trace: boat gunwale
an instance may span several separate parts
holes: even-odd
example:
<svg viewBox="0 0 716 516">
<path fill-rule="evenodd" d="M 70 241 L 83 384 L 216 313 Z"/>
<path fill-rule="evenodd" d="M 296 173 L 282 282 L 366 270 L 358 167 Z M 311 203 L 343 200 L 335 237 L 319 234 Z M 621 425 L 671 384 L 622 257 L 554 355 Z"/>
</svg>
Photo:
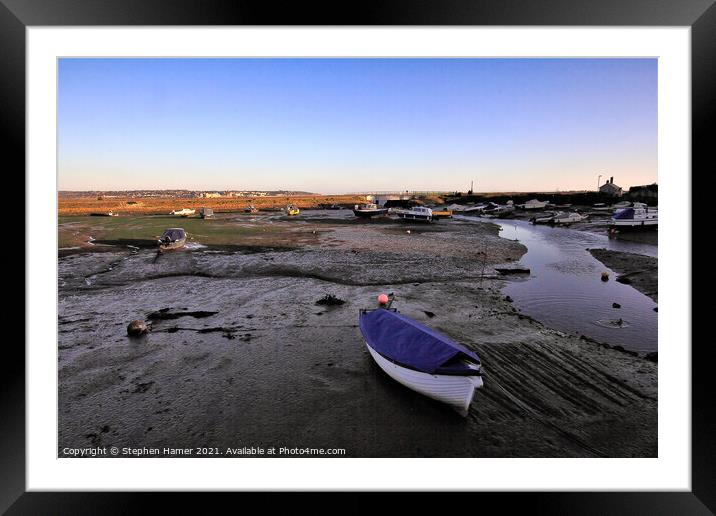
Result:
<svg viewBox="0 0 716 516">
<path fill-rule="evenodd" d="M 368 341 L 364 334 L 363 339 L 366 345 L 370 347 L 373 351 L 388 361 L 396 365 L 405 369 L 437 377 L 442 376 L 449 376 L 454 377 L 459 376 L 463 377 L 482 376 L 482 363 L 480 359 L 476 361 L 470 356 L 459 350 L 457 354 L 453 356 L 450 360 L 454 359 L 457 356 L 466 363 L 476 365 L 478 369 L 469 368 L 458 370 L 447 370 L 438 368 L 433 372 L 425 371 L 403 363 L 388 356 L 374 348 Z M 359 324 L 362 316 L 376 309 L 360 309 L 359 314 Z M 392 308 L 388 310 L 397 313 L 397 309 Z"/>
<path fill-rule="evenodd" d="M 427 372 L 400 362 L 378 351 L 364 339 L 365 343 L 376 353 L 388 361 L 399 367 L 420 373 L 436 377 L 442 376 L 461 377 L 482 376 L 481 363 L 476 363 L 465 358 L 464 361 L 478 366 L 480 368 L 476 369 L 469 368 L 462 370 L 452 372 L 446 371 Z"/>
</svg>

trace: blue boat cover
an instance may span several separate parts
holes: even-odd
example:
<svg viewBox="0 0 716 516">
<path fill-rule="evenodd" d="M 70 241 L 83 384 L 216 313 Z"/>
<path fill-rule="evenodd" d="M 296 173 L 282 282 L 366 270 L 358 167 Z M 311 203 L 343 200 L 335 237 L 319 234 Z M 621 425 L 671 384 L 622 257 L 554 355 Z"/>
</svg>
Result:
<svg viewBox="0 0 716 516">
<path fill-rule="evenodd" d="M 464 358 L 476 363 L 480 363 L 479 357 L 473 352 L 432 329 L 398 313 L 383 309 L 377 309 L 369 312 L 362 313 L 359 319 L 359 326 L 364 337 L 369 345 L 379 353 L 397 363 L 416 370 L 432 374 L 456 369 L 454 364 L 447 364 L 452 360 L 459 358 Z"/>
<path fill-rule="evenodd" d="M 633 208 L 625 208 L 618 211 L 613 215 L 613 219 L 617 220 L 622 219 L 633 219 L 634 213 L 635 213 Z"/>
</svg>

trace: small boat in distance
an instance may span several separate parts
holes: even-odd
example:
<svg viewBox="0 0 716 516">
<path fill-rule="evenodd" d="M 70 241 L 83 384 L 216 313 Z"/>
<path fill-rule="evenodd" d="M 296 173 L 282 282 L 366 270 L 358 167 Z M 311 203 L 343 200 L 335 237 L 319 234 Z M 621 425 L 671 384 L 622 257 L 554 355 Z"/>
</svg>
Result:
<svg viewBox="0 0 716 516">
<path fill-rule="evenodd" d="M 299 215 L 300 211 L 298 207 L 292 204 L 287 205 L 287 206 L 285 210 L 287 215 L 290 216 L 294 216 Z"/>
<path fill-rule="evenodd" d="M 606 211 L 610 209 L 605 203 L 596 203 L 592 205 L 592 210 L 601 211 Z"/>
<path fill-rule="evenodd" d="M 454 203 L 453 204 L 446 206 L 448 207 L 446 208 L 454 213 L 463 213 L 466 207 L 467 206 L 463 205 Z"/>
<path fill-rule="evenodd" d="M 159 239 L 158 243 L 160 251 L 171 250 L 180 248 L 184 246 L 186 242 L 186 234 L 183 228 L 168 228 Z"/>
<path fill-rule="evenodd" d="M 548 212 L 543 212 L 530 218 L 529 221 L 534 224 L 545 224 L 551 222 L 554 216 L 562 212 L 546 211 Z"/>
<path fill-rule="evenodd" d="M 384 215 L 388 214 L 388 208 L 383 208 L 374 203 L 364 203 L 366 204 L 355 205 L 353 210 L 354 214 L 358 217 L 367 218 Z"/>
<path fill-rule="evenodd" d="M 484 210 L 483 211 L 483 216 L 490 218 L 504 218 L 510 216 L 515 211 L 515 207 L 513 201 L 509 200 L 505 205 L 495 205 Z"/>
<path fill-rule="evenodd" d="M 205 207 L 201 207 L 203 208 L 200 208 L 200 217 L 203 219 L 209 219 L 214 218 L 214 213 L 212 208 Z"/>
<path fill-rule="evenodd" d="M 244 214 L 245 213 L 257 213 L 259 210 L 252 204 L 243 209 Z"/>
<path fill-rule="evenodd" d="M 472 215 L 476 215 L 483 212 L 491 203 L 481 204 L 475 205 L 469 204 L 465 205 L 457 204 L 452 204 L 446 207 L 447 209 L 452 211 L 454 215 L 455 214 Z"/>
<path fill-rule="evenodd" d="M 433 214 L 431 209 L 423 206 L 416 206 L 406 209 L 402 208 L 392 209 L 391 213 L 406 221 L 428 222 L 432 222 L 433 218 Z"/>
<path fill-rule="evenodd" d="M 196 210 L 192 209 L 184 208 L 180 210 L 173 210 L 170 214 L 172 215 L 186 217 L 195 214 Z"/>
<path fill-rule="evenodd" d="M 558 212 L 549 222 L 556 225 L 566 225 L 582 221 L 587 219 L 589 217 L 587 215 L 583 215 L 577 212 Z"/>
<path fill-rule="evenodd" d="M 453 211 L 448 208 L 444 207 L 440 207 L 442 208 L 433 208 L 432 211 L 432 215 L 434 219 L 437 219 L 452 218 L 453 214 Z"/>
<path fill-rule="evenodd" d="M 548 201 L 540 201 L 536 199 L 532 199 L 521 205 L 521 208 L 525 210 L 540 210 L 545 208 L 549 203 Z"/>
<path fill-rule="evenodd" d="M 360 310 L 359 326 L 367 348 L 372 357 L 380 368 L 393 379 L 412 390 L 436 400 L 447 404 L 466 418 L 476 389 L 483 387 L 481 362 L 478 356 L 473 352 L 432 329 L 391 309 L 380 308 L 373 310 Z"/>
<path fill-rule="evenodd" d="M 114 211 L 111 211 L 107 212 L 98 212 L 90 213 L 90 216 L 100 216 L 117 217 L 118 215 L 119 214 L 112 212 Z"/>
<path fill-rule="evenodd" d="M 634 228 L 654 228 L 658 227 L 658 210 L 655 208 L 649 208 L 646 204 L 635 202 L 633 207 L 621 208 L 613 215 L 610 223 L 610 227 L 623 229 Z"/>
</svg>

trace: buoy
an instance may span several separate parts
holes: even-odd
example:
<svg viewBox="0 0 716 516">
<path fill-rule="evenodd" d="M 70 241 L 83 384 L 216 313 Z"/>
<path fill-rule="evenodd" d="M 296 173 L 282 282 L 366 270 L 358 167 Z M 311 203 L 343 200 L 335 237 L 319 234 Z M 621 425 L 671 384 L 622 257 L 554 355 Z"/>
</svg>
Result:
<svg viewBox="0 0 716 516">
<path fill-rule="evenodd" d="M 602 272 L 601 276 L 601 280 L 605 282 L 609 280 L 609 276 L 608 272 Z"/>
<path fill-rule="evenodd" d="M 380 294 L 378 297 L 378 301 L 380 305 L 387 305 L 389 301 L 389 299 L 387 295 L 385 294 Z"/>
</svg>

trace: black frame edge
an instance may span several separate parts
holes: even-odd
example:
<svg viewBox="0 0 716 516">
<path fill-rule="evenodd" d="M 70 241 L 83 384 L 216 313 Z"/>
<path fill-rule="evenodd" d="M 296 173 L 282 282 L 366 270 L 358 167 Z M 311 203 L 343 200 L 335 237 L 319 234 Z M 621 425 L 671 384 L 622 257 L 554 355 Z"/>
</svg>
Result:
<svg viewBox="0 0 716 516">
<path fill-rule="evenodd" d="M 0 129 L 2 137 L 5 162 L 3 167 L 6 181 L 12 181 L 14 188 L 21 188 L 24 195 L 25 161 L 25 25 L 0 2 L 0 78 Z M 5 349 L 5 355 L 0 362 L 0 410 L 3 431 L 0 442 L 0 514 L 25 492 L 25 346 L 8 345 Z M 12 240 L 23 242 L 19 257 L 15 257 L 11 266 L 17 271 L 20 260 L 25 273 L 25 230 L 24 221 L 12 229 Z M 23 294 L 15 296 L 14 305 L 21 305 L 24 314 L 26 293 L 23 288 Z M 24 343 L 24 316 L 23 323 L 14 329 L 22 328 L 19 332 Z M 6 339 L 6 343 L 15 342 L 15 339 Z"/>
<path fill-rule="evenodd" d="M 245 0 L 241 1 L 221 0 L 174 0 L 170 2 L 157 0 L 2 0 L 27 25 L 620 25 L 673 25 L 690 26 L 712 4 L 714 0 L 589 0 L 585 1 L 561 0 L 367 0 L 355 5 L 307 0 L 301 2 Z"/>
<path fill-rule="evenodd" d="M 708 253 L 695 253 L 693 242 L 709 228 L 699 214 L 705 215 L 707 188 L 694 188 L 697 177 L 706 185 L 714 165 L 713 136 L 709 130 L 716 120 L 716 102 L 714 98 L 716 91 L 716 4 L 712 4 L 710 8 L 697 19 L 692 26 L 692 204 L 692 274 L 707 266 Z M 692 489 L 696 497 L 716 513 L 716 406 L 713 395 L 714 389 L 711 380 L 713 374 L 710 367 L 708 331 L 705 327 L 715 303 L 706 297 L 712 290 L 715 281 L 711 278 L 704 282 L 695 282 L 690 278 L 692 287 Z"/>
<path fill-rule="evenodd" d="M 162 1 L 116 0 L 1 0 L 0 7 L 0 67 L 3 77 L 0 81 L 1 125 L 6 146 L 7 171 L 25 169 L 25 29 L 27 25 L 201 25 L 363 24 L 432 25 L 680 25 L 692 27 L 692 179 L 705 180 L 714 163 L 708 131 L 716 116 L 716 6 L 713 0 L 666 1 L 630 0 L 580 3 L 581 10 L 566 0 L 549 0 L 536 6 L 520 0 L 497 2 L 454 0 L 433 3 L 396 0 L 368 5 L 359 12 L 324 11 L 305 5 L 280 6 L 247 2 L 215 2 L 209 7 L 195 0 L 180 0 L 169 10 Z M 636 514 L 716 514 L 716 411 L 713 401 L 707 338 L 699 346 L 692 344 L 692 493 L 480 493 L 480 508 L 515 508 L 515 504 L 557 514 Z M 146 512 L 148 499 L 158 497 L 168 510 L 173 505 L 182 513 L 191 508 L 184 494 L 165 493 L 156 495 L 133 493 L 25 493 L 25 388 L 24 349 L 8 349 L 2 365 L 0 408 L 4 420 L 0 452 L 0 513 L 12 505 L 8 514 L 91 514 L 135 511 Z M 698 333 L 714 302 L 698 303 L 710 289 L 712 279 L 692 285 L 692 343 L 696 343 Z M 693 214 L 707 206 L 706 188 L 697 189 L 692 187 Z M 354 503 L 340 505 L 348 512 L 371 510 L 366 498 L 349 494 Z M 706 270 L 708 253 L 692 252 L 693 270 Z M 702 217 L 693 217 L 692 238 L 707 231 Z M 305 495 L 290 495 L 291 505 L 304 505 Z M 270 504 L 273 495 L 253 494 L 257 501 Z M 424 505 L 417 496 L 416 507 Z"/>
</svg>

